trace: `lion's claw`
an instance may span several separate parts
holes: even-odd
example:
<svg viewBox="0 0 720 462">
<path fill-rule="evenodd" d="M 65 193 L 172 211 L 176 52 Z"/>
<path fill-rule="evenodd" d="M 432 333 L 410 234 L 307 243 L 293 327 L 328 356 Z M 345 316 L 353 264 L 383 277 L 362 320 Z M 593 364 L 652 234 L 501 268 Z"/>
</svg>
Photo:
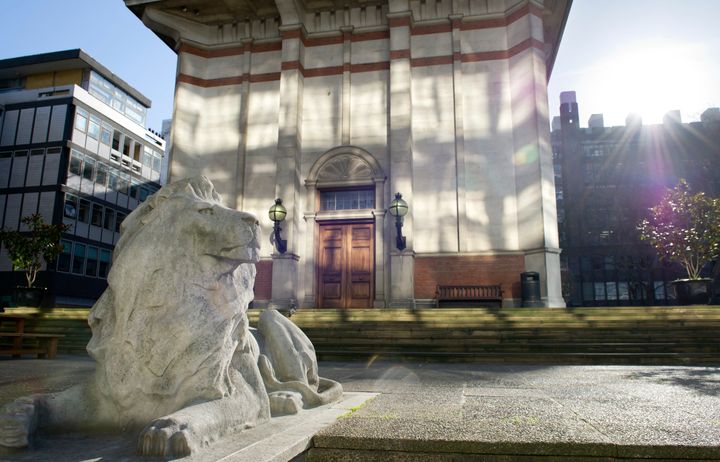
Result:
<svg viewBox="0 0 720 462">
<path fill-rule="evenodd" d="M 138 439 L 138 453 L 143 456 L 156 457 L 165 457 L 178 458 L 187 456 L 192 453 L 192 447 L 191 436 L 186 425 L 180 424 L 174 420 L 165 418 L 155 420 L 142 431 Z"/>
</svg>

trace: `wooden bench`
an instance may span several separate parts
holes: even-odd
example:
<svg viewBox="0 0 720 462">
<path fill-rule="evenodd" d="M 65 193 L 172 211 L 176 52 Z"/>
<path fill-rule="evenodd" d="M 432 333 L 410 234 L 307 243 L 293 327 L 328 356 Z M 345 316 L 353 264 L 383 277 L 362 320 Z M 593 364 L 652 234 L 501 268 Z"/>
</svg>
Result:
<svg viewBox="0 0 720 462">
<path fill-rule="evenodd" d="M 0 345 L 0 354 L 9 354 L 16 358 L 24 354 L 35 354 L 40 360 L 41 358 L 54 359 L 57 354 L 58 339 L 65 337 L 63 334 L 49 334 L 6 332 L 0 332 L 0 339 L 5 338 L 9 338 L 13 340 L 12 345 Z M 37 341 L 38 346 L 23 346 L 23 339 L 33 339 Z"/>
<path fill-rule="evenodd" d="M 19 358 L 24 354 L 33 354 L 40 358 L 52 359 L 56 357 L 57 353 L 58 340 L 66 336 L 61 334 L 25 333 L 25 321 L 30 317 L 23 315 L 3 313 L 0 317 L 0 326 L 4 326 L 8 323 L 14 323 L 14 332 L 0 332 L 0 340 L 5 338 L 13 340 L 11 345 L 0 345 L 0 354 L 10 354 L 14 358 Z M 23 344 L 26 339 L 34 340 L 37 345 L 30 346 Z"/>
<path fill-rule="evenodd" d="M 495 306 L 501 307 L 502 303 L 502 290 L 501 285 L 437 285 L 435 303 L 438 308 L 441 302 L 451 302 L 456 305 L 459 303 L 491 303 Z"/>
</svg>

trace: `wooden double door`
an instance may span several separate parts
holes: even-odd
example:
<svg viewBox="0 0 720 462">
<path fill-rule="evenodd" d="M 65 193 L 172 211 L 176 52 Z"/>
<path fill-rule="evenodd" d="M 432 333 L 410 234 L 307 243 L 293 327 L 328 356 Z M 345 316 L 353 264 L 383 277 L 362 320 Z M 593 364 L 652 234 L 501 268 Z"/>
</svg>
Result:
<svg viewBox="0 0 720 462">
<path fill-rule="evenodd" d="M 348 222 L 334 223 L 320 224 L 319 232 L 318 279 L 318 306 L 322 308 L 367 308 L 373 306 L 374 292 L 374 256 L 375 252 L 374 223 L 370 222 Z"/>
</svg>

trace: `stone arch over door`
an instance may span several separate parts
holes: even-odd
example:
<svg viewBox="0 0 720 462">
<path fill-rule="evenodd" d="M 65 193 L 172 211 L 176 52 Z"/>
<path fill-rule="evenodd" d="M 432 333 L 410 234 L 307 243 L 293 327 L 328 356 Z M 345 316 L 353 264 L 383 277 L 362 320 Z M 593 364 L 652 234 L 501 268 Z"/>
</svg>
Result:
<svg viewBox="0 0 720 462">
<path fill-rule="evenodd" d="M 373 306 L 384 307 L 386 290 L 384 221 L 385 217 L 385 186 L 386 176 L 380 164 L 374 156 L 364 149 L 354 146 L 339 146 L 325 152 L 315 162 L 310 169 L 305 183 L 306 188 L 308 211 L 303 215 L 309 227 L 306 234 L 305 251 L 306 258 L 303 272 L 305 277 L 305 295 L 302 306 L 312 307 L 317 306 L 317 267 L 318 233 L 320 224 L 344 221 L 372 221 L 374 225 L 374 238 L 375 244 L 374 255 L 375 269 Z M 373 187 L 375 194 L 375 207 L 370 210 L 349 210 L 325 212 L 319 211 L 317 195 L 321 189 L 350 188 L 355 187 Z"/>
</svg>

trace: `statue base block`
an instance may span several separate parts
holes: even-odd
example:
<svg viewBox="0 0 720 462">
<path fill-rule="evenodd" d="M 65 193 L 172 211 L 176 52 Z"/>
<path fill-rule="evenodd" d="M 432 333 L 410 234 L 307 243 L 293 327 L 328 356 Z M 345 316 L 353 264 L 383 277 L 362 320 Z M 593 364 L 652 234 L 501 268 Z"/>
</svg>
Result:
<svg viewBox="0 0 720 462">
<path fill-rule="evenodd" d="M 264 424 L 242 432 L 231 434 L 190 456 L 178 460 L 191 462 L 234 461 L 275 462 L 288 461 L 309 449 L 313 436 L 321 430 L 335 422 L 338 418 L 371 398 L 375 397 L 377 393 L 348 392 L 339 401 L 312 409 L 300 410 L 298 414 L 274 417 Z M 99 434 L 75 433 L 62 435 L 42 434 L 36 436 L 32 447 L 21 451 L 0 447 L 0 461 L 9 456 L 13 461 L 24 462 L 43 460 L 67 461 L 72 460 L 101 460 L 146 461 L 151 460 L 137 455 L 137 435 Z"/>
</svg>

